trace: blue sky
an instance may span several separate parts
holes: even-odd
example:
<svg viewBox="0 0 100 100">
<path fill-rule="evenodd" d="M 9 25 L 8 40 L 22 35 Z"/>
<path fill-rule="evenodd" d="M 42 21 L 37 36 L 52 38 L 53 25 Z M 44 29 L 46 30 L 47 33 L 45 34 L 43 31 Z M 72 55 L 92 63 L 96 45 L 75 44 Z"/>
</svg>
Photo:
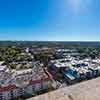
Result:
<svg viewBox="0 0 100 100">
<path fill-rule="evenodd" d="M 100 0 L 0 0 L 0 40 L 41 40 L 46 41 L 44 40 L 53 41 L 98 41 L 100 40 Z"/>
</svg>

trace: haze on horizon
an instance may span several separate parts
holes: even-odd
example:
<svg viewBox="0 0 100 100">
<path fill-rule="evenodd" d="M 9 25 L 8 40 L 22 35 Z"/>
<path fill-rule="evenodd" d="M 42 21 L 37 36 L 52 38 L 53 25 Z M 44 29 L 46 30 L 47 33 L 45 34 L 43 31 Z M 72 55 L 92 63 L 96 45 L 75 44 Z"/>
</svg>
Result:
<svg viewBox="0 0 100 100">
<path fill-rule="evenodd" d="M 0 40 L 30 40 L 47 41 L 45 40 L 52 41 L 99 41 L 100 39 L 100 0 L 1 0 L 0 3 Z"/>
</svg>

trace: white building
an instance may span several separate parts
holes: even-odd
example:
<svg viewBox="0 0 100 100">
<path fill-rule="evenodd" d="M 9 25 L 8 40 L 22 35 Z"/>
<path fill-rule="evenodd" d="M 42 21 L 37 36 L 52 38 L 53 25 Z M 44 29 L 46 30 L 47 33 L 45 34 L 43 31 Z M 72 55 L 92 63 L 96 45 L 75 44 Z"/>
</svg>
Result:
<svg viewBox="0 0 100 100">
<path fill-rule="evenodd" d="M 53 76 L 55 77 L 57 73 L 62 72 L 63 76 L 67 79 L 67 81 L 69 80 L 70 82 L 74 80 L 75 83 L 76 79 L 78 81 L 86 79 L 88 79 L 100 76 L 100 59 L 91 60 L 93 59 L 91 59 L 77 60 L 72 57 L 68 58 L 70 59 L 64 58 L 66 59 L 51 60 L 50 62 L 49 69 Z"/>
<path fill-rule="evenodd" d="M 0 100 L 7 100 L 21 96 L 27 95 L 31 94 L 29 95 L 33 95 L 34 93 L 34 92 L 49 88 L 50 84 L 50 79 L 48 75 L 46 75 L 46 74 L 38 62 L 37 64 L 36 62 L 35 66 L 34 64 L 32 69 L 19 70 L 15 71 L 17 70 L 12 70 L 12 71 L 8 69 L 6 65 L 6 68 L 4 65 L 2 68 L 0 64 Z"/>
</svg>

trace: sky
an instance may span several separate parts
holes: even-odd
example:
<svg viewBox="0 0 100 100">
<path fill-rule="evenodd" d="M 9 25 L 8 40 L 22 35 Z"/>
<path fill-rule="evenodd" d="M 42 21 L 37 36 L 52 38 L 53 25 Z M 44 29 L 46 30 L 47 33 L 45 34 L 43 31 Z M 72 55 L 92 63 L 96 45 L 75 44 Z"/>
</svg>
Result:
<svg viewBox="0 0 100 100">
<path fill-rule="evenodd" d="M 0 40 L 22 40 L 41 41 L 100 41 L 100 0 L 0 0 Z"/>
</svg>

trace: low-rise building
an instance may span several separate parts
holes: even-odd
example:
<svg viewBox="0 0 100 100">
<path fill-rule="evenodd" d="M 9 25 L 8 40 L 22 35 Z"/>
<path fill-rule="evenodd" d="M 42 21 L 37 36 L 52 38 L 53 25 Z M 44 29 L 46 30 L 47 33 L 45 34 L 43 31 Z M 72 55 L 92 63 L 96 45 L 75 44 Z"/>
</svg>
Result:
<svg viewBox="0 0 100 100">
<path fill-rule="evenodd" d="M 62 74 L 65 78 L 68 83 L 71 84 L 72 84 L 79 81 L 88 79 L 93 78 L 99 76 L 100 76 L 100 67 L 99 62 L 96 61 L 100 61 L 98 60 L 90 60 L 92 59 L 86 60 L 79 60 L 75 59 L 72 57 L 69 58 L 61 59 L 51 61 L 50 64 L 49 69 L 51 69 L 51 74 L 56 76 L 56 72 L 57 73 L 62 72 Z M 52 72 L 55 73 L 55 74 L 52 74 Z M 92 63 L 95 61 L 96 63 Z"/>
</svg>

